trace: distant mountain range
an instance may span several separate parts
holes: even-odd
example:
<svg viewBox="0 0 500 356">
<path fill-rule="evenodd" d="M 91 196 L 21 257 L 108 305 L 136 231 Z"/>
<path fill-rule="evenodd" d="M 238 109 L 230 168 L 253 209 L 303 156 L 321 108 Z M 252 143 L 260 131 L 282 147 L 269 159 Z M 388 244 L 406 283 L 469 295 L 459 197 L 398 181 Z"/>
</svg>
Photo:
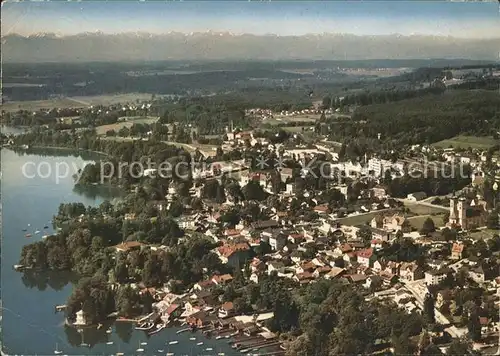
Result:
<svg viewBox="0 0 500 356">
<path fill-rule="evenodd" d="M 105 34 L 98 32 L 64 36 L 47 33 L 35 34 L 27 37 L 15 34 L 2 36 L 2 53 L 4 62 L 60 62 L 170 60 L 283 60 L 298 59 L 302 60 L 393 59 L 456 58 L 494 61 L 499 60 L 500 38 L 486 39 L 467 39 L 451 37 L 427 36 L 416 35 L 412 36 L 393 35 L 379 36 L 361 36 L 346 34 L 315 34 L 299 36 L 259 35 L 244 34 L 237 35 L 226 32 L 210 32 L 185 34 L 174 32 L 163 34 L 137 33 Z"/>
</svg>

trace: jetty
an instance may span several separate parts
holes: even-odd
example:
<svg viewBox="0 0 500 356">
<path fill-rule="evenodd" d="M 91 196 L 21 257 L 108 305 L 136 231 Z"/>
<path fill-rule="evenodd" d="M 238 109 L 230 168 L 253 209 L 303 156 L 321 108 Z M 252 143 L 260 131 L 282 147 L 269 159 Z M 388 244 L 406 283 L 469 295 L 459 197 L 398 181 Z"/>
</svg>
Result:
<svg viewBox="0 0 500 356">
<path fill-rule="evenodd" d="M 66 309 L 66 305 L 56 305 L 55 308 L 55 312 L 60 312 L 65 310 Z"/>
</svg>

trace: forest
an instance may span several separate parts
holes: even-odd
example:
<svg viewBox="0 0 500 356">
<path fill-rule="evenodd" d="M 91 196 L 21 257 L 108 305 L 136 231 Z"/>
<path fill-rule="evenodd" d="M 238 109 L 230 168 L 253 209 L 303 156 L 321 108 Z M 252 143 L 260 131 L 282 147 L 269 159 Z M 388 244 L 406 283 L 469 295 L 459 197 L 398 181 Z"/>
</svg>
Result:
<svg viewBox="0 0 500 356">
<path fill-rule="evenodd" d="M 392 142 L 399 145 L 428 144 L 452 137 L 461 134 L 475 136 L 493 136 L 500 128 L 500 98 L 496 92 L 490 91 L 452 91 L 437 95 L 430 95 L 383 104 L 377 104 L 361 106 L 356 110 L 351 120 L 336 120 L 329 125 L 331 140 L 340 140 L 349 137 L 376 139 L 380 133 L 382 142 Z"/>
</svg>

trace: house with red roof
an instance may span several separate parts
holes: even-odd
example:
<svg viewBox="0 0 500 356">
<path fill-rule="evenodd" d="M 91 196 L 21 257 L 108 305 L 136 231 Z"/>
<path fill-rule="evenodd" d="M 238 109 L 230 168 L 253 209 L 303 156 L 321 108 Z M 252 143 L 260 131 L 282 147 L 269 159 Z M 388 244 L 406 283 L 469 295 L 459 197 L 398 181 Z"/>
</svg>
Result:
<svg viewBox="0 0 500 356">
<path fill-rule="evenodd" d="M 174 318 L 178 318 L 182 314 L 182 310 L 178 304 L 172 304 L 167 308 L 166 313 L 169 317 L 169 320 L 171 320 Z"/>
<path fill-rule="evenodd" d="M 249 257 L 250 248 L 247 242 L 242 242 L 238 243 L 229 243 L 222 246 L 217 249 L 217 253 L 219 256 L 220 260 L 224 263 L 231 265 L 232 267 L 239 268 Z"/>
<path fill-rule="evenodd" d="M 358 263 L 366 267 L 370 267 L 374 265 L 373 264 L 377 259 L 377 258 L 374 252 L 373 248 L 368 248 L 366 249 L 360 250 L 356 252 L 357 260 Z"/>
<path fill-rule="evenodd" d="M 235 308 L 233 302 L 227 302 L 223 304 L 222 304 L 218 311 L 218 314 L 219 318 L 226 318 L 231 316 L 234 315 L 235 311 Z"/>
</svg>

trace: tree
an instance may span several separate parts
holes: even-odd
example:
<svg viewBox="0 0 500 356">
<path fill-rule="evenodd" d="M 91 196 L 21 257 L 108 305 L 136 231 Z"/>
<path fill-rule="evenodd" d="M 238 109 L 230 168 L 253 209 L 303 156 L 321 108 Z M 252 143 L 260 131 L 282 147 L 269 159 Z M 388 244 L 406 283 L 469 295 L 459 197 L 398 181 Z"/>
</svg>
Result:
<svg viewBox="0 0 500 356">
<path fill-rule="evenodd" d="M 498 229 L 499 227 L 499 213 L 495 211 L 492 211 L 488 216 L 486 224 L 489 229 Z"/>
<path fill-rule="evenodd" d="M 441 231 L 441 233 L 445 241 L 452 241 L 457 239 L 457 232 L 455 229 L 451 229 L 447 227 Z"/>
<path fill-rule="evenodd" d="M 433 232 L 435 232 L 435 225 L 433 220 L 431 219 L 433 218 L 428 217 L 424 222 L 422 227 L 420 231 L 422 235 L 427 235 Z"/>
<path fill-rule="evenodd" d="M 467 324 L 468 333 L 470 338 L 474 341 L 479 341 L 481 338 L 481 326 L 479 316 L 476 310 L 474 310 L 470 312 Z M 478 308 L 473 308 L 476 309 Z"/>
<path fill-rule="evenodd" d="M 425 321 L 427 325 L 434 324 L 435 322 L 435 308 L 434 299 L 430 293 L 427 293 L 424 299 L 423 306 L 423 313 L 424 321 Z"/>
<path fill-rule="evenodd" d="M 447 354 L 452 355 L 467 355 L 469 352 L 470 346 L 466 339 L 458 339 L 454 338 L 451 343 L 448 350 L 447 349 Z"/>
<path fill-rule="evenodd" d="M 361 239 L 367 244 L 371 242 L 373 235 L 372 231 L 370 227 L 366 225 L 364 225 L 356 232 L 356 236 Z"/>
</svg>

